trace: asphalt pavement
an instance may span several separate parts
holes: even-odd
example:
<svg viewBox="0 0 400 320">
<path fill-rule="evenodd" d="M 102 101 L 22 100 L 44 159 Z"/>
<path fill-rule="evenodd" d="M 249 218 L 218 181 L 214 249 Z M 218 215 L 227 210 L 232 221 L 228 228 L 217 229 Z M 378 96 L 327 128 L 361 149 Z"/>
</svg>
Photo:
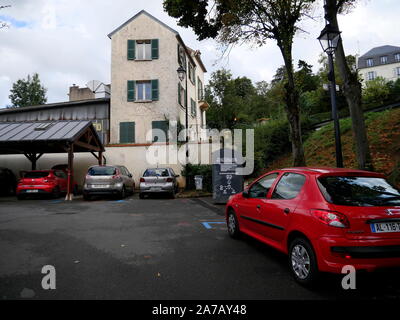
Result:
<svg viewBox="0 0 400 320">
<path fill-rule="evenodd" d="M 286 256 L 246 236 L 237 241 L 228 237 L 223 215 L 223 206 L 216 206 L 208 198 L 190 199 L 180 199 L 154 198 L 141 200 L 134 196 L 120 201 L 105 199 L 86 202 L 79 197 L 70 203 L 60 199 L 45 199 L 18 201 L 14 198 L 0 198 L 0 299 L 159 299 L 163 300 L 180 299 L 208 300 L 221 299 L 382 299 L 400 298 L 400 279 L 398 271 L 383 272 L 357 275 L 357 290 L 343 290 L 341 286 L 341 276 L 325 275 L 319 286 L 312 290 L 300 286 L 290 277 Z M 41 283 L 44 276 L 41 272 L 44 265 L 54 266 L 56 273 L 56 290 L 44 290 Z"/>
</svg>

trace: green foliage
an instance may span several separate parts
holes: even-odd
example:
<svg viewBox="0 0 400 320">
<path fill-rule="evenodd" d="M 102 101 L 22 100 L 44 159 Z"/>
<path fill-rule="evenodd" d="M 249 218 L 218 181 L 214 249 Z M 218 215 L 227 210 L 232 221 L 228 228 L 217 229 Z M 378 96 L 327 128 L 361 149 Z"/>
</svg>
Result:
<svg viewBox="0 0 400 320">
<path fill-rule="evenodd" d="M 365 86 L 363 90 L 363 101 L 365 105 L 370 106 L 382 105 L 387 102 L 390 94 L 390 89 L 386 80 L 380 76 L 375 79 L 370 81 L 367 81 Z"/>
<path fill-rule="evenodd" d="M 203 176 L 203 189 L 209 192 L 212 192 L 212 166 L 210 165 L 198 165 L 188 164 L 184 169 L 182 172 L 182 176 L 186 177 L 187 181 L 186 189 L 190 190 L 195 189 L 194 178 L 197 174 Z"/>
<path fill-rule="evenodd" d="M 22 107 L 39 105 L 47 103 L 46 93 L 47 89 L 42 86 L 40 82 L 39 76 L 36 72 L 32 77 L 28 75 L 27 79 L 18 80 L 17 82 L 13 84 L 11 91 L 10 89 L 11 94 L 9 96 L 13 107 Z"/>
</svg>

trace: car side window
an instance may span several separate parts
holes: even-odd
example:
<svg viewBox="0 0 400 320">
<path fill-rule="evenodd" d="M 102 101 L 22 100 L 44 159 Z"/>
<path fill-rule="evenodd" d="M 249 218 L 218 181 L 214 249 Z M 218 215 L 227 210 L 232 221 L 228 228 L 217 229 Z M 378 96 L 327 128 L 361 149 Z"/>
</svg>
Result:
<svg viewBox="0 0 400 320">
<path fill-rule="evenodd" d="M 249 190 L 249 197 L 252 198 L 266 198 L 267 195 L 271 187 L 275 180 L 278 176 L 278 173 L 273 173 L 262 178 L 253 184 Z"/>
<path fill-rule="evenodd" d="M 67 175 L 62 171 L 55 171 L 54 175 L 58 177 L 58 178 L 67 179 Z"/>
<path fill-rule="evenodd" d="M 305 182 L 306 178 L 305 176 L 300 174 L 294 173 L 285 173 L 280 180 L 277 185 L 272 195 L 271 199 L 283 199 L 287 200 L 296 198 L 300 192 Z"/>
</svg>

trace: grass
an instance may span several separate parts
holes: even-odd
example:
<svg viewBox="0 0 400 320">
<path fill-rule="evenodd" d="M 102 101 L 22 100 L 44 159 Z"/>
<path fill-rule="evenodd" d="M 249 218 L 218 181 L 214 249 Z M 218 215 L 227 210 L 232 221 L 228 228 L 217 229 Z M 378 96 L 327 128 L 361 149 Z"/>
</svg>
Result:
<svg viewBox="0 0 400 320">
<path fill-rule="evenodd" d="M 366 123 L 372 158 L 375 171 L 383 173 L 391 178 L 395 184 L 400 185 L 400 109 L 366 114 Z M 312 133 L 304 143 L 307 166 L 322 166 L 335 167 L 335 149 L 333 124 L 330 124 Z M 353 141 L 351 126 L 351 119 L 344 119 L 340 121 L 342 145 L 344 162 L 345 168 L 357 168 L 355 148 Z M 267 171 L 279 168 L 288 167 L 292 166 L 292 161 L 291 154 L 285 154 L 272 162 L 266 169 Z"/>
</svg>

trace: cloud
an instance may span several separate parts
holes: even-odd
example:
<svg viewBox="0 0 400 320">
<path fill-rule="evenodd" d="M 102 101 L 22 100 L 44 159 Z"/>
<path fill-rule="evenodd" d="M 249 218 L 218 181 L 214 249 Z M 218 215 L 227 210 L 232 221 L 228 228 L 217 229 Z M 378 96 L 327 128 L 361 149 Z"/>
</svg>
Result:
<svg viewBox="0 0 400 320">
<path fill-rule="evenodd" d="M 218 44 L 212 39 L 199 42 L 192 30 L 177 26 L 177 22 L 163 11 L 162 0 L 133 1 L 129 0 L 34 0 L 10 1 L 12 7 L 1 10 L 2 19 L 9 22 L 10 28 L 0 29 L 0 108 L 10 104 L 8 97 L 13 82 L 35 72 L 39 73 L 42 82 L 48 90 L 48 102 L 67 101 L 68 88 L 74 83 L 83 87 L 89 80 L 97 79 L 106 82 L 110 82 L 110 72 L 111 42 L 106 35 L 139 11 L 144 9 L 179 32 L 188 46 L 201 50 L 203 60 L 209 72 L 205 79 L 209 78 L 211 72 L 223 67 L 230 69 L 234 76 L 247 76 L 254 81 L 271 80 L 277 68 L 283 64 L 281 54 L 274 41 L 270 41 L 261 48 L 252 48 L 248 46 L 237 46 L 230 52 L 229 59 L 219 59 L 221 55 Z M 399 45 L 397 31 L 400 26 L 397 17 L 400 7 L 399 0 L 362 0 L 361 4 L 350 14 L 340 17 L 339 21 L 347 54 L 363 53 L 375 46 L 388 44 Z M 315 66 L 314 70 L 318 70 L 318 59 L 322 49 L 316 39 L 324 25 L 321 14 L 317 9 L 320 18 L 315 21 L 311 20 L 305 21 L 301 26 L 309 33 L 300 33 L 296 36 L 293 53 L 295 64 L 300 58 Z"/>
</svg>

